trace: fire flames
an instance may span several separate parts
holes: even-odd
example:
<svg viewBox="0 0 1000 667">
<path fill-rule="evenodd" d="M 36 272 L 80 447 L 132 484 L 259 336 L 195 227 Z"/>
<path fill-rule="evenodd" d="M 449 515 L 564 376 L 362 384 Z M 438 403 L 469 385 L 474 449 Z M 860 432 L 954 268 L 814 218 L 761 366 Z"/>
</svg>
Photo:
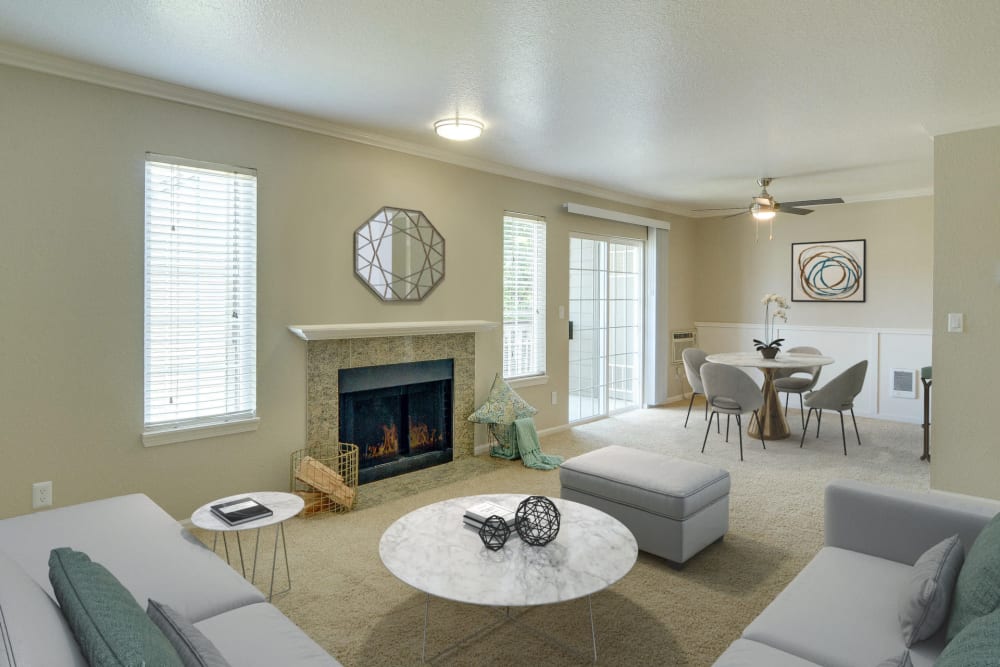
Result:
<svg viewBox="0 0 1000 667">
<path fill-rule="evenodd" d="M 444 434 L 435 429 L 431 429 L 426 423 L 414 423 L 411 419 L 408 430 L 409 446 L 411 453 L 416 453 L 422 450 L 434 449 L 444 441 Z M 367 445 L 365 452 L 366 458 L 371 459 L 391 457 L 399 454 L 399 440 L 398 427 L 394 424 L 387 425 L 381 425 L 383 432 L 383 441 Z"/>
<path fill-rule="evenodd" d="M 397 426 L 394 423 L 389 426 L 382 425 L 383 435 L 383 442 L 368 445 L 366 449 L 366 456 L 369 458 L 380 458 L 394 455 L 398 453 L 399 443 Z"/>
<path fill-rule="evenodd" d="M 443 439 L 443 434 L 439 434 L 437 429 L 430 429 L 427 424 L 421 423 L 415 425 L 411 419 L 409 427 L 409 443 L 411 452 L 423 449 L 431 449 L 436 447 Z"/>
</svg>

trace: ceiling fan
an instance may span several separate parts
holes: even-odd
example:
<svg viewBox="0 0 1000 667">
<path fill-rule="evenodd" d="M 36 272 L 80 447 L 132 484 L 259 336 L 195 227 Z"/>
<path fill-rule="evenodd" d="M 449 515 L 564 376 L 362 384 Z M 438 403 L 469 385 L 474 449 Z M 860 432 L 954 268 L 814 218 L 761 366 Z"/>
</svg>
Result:
<svg viewBox="0 0 1000 667">
<path fill-rule="evenodd" d="M 755 221 L 772 221 L 772 231 L 769 238 L 773 239 L 773 219 L 778 212 L 796 215 L 806 215 L 812 213 L 812 209 L 801 207 L 830 204 L 845 203 L 841 197 L 833 198 L 806 200 L 779 203 L 767 192 L 767 188 L 774 179 L 765 177 L 756 180 L 761 189 L 760 193 L 752 198 L 748 206 L 740 207 L 696 209 L 698 211 L 717 211 L 738 210 L 738 212 L 724 217 L 728 218 L 748 213 L 752 215 Z"/>
</svg>

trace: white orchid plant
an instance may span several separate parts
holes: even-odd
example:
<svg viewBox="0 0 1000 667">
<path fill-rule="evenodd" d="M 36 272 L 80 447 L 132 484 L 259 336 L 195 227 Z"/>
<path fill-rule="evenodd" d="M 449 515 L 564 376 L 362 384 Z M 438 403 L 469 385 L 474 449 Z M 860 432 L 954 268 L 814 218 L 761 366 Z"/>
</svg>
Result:
<svg viewBox="0 0 1000 667">
<path fill-rule="evenodd" d="M 781 338 L 773 339 L 775 320 L 779 319 L 786 323 L 790 306 L 785 297 L 772 293 L 764 294 L 761 302 L 764 307 L 764 340 L 753 339 L 757 350 L 769 349 L 780 349 L 781 345 L 785 339 Z M 772 314 L 771 310 L 772 303 L 776 308 Z"/>
</svg>

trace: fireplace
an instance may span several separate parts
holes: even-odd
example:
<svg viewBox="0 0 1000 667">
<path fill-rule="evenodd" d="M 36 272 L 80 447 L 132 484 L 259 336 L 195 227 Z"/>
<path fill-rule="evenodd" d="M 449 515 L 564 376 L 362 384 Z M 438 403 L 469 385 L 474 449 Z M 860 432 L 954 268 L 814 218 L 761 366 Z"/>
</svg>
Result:
<svg viewBox="0 0 1000 667">
<path fill-rule="evenodd" d="M 454 362 L 451 358 L 436 360 L 339 369 L 339 441 L 357 445 L 359 452 L 359 484 L 365 483 L 448 462 L 453 459 L 453 394 Z"/>
</svg>

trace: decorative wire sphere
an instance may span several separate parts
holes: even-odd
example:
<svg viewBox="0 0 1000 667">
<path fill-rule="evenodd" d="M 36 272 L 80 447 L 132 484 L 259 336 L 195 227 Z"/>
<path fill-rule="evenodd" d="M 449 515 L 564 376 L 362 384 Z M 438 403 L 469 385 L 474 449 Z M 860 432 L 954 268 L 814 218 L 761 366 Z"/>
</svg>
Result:
<svg viewBox="0 0 1000 667">
<path fill-rule="evenodd" d="M 544 546 L 556 538 L 560 527 L 560 512 L 551 500 L 542 496 L 530 496 L 519 503 L 515 516 L 515 528 L 523 541 L 533 546 Z"/>
<path fill-rule="evenodd" d="M 485 547 L 490 550 L 496 551 L 502 548 L 509 537 L 511 532 L 505 520 L 501 517 L 496 515 L 492 515 L 485 520 L 479 529 L 478 533 Z"/>
</svg>

